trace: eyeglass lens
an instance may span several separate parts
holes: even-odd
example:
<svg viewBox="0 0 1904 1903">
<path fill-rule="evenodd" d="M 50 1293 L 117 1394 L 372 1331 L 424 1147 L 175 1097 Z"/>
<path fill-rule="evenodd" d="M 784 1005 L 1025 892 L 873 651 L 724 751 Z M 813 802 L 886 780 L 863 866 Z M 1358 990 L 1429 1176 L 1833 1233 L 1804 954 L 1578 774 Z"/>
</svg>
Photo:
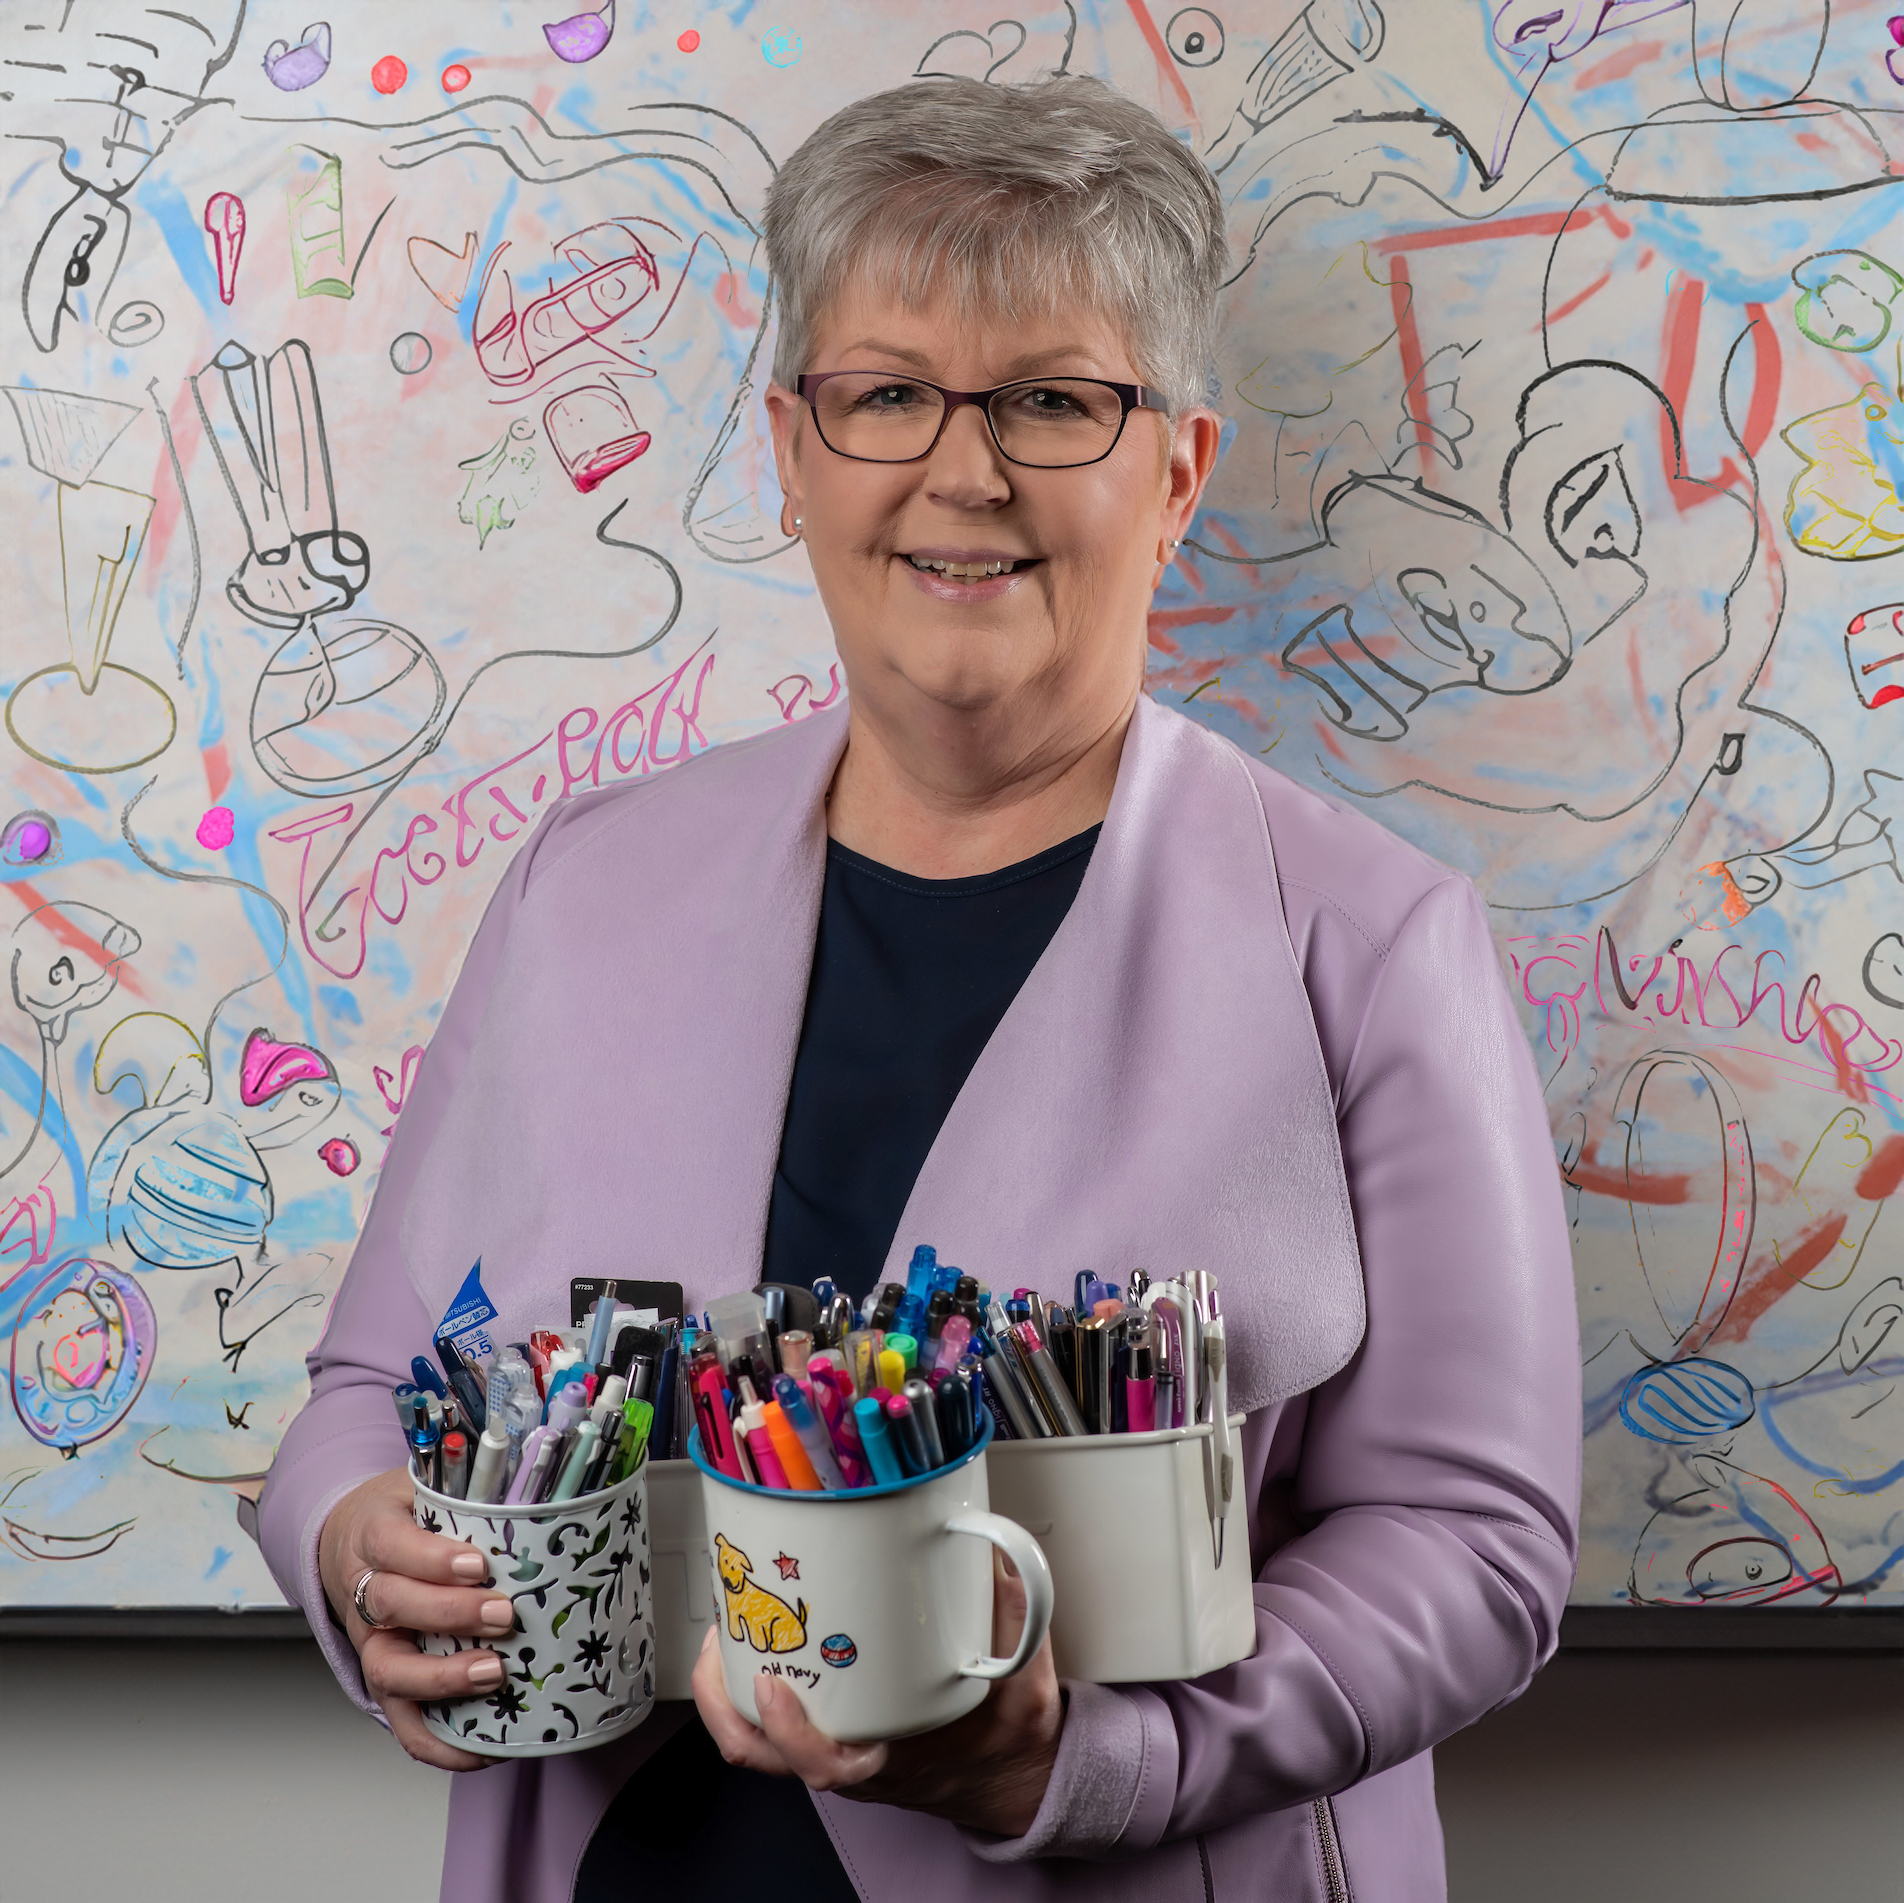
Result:
<svg viewBox="0 0 1904 1903">
<path fill-rule="evenodd" d="M 998 444 L 1007 458 L 1031 466 L 1062 467 L 1094 462 L 1107 454 L 1120 435 L 1125 410 L 1116 392 L 1102 383 L 1084 379 L 1048 378 L 1009 386 L 992 397 L 987 409 Z M 820 434 L 829 447 L 844 455 L 870 461 L 909 461 L 927 454 L 939 430 L 945 409 L 943 398 L 931 387 L 872 373 L 831 375 L 813 392 L 813 403 Z"/>
</svg>

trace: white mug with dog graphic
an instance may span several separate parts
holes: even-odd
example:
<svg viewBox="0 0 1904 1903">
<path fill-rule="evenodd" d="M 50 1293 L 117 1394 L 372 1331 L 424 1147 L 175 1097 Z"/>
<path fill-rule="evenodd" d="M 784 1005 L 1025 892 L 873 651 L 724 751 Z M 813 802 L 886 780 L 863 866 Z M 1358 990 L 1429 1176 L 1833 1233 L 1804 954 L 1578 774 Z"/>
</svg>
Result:
<svg viewBox="0 0 1904 1903">
<path fill-rule="evenodd" d="M 713 1470 L 693 1436 L 689 1451 L 700 1470 L 725 1681 L 730 1698 L 745 1718 L 758 1721 L 753 1683 L 763 1671 L 793 1686 L 811 1722 L 842 1743 L 891 1739 L 935 1729 L 964 1715 L 984 1699 L 988 1682 L 1020 1671 L 1044 1641 L 1054 1604 L 1049 1567 L 1037 1542 L 1018 1524 L 990 1512 L 985 1457 L 993 1424 L 981 1410 L 979 1440 L 965 1456 L 926 1475 L 885 1486 L 837 1492 L 784 1491 L 743 1484 Z M 1027 1589 L 1027 1615 L 1017 1647 L 1009 1657 L 991 1656 L 994 1547 L 1007 1555 Z"/>
</svg>

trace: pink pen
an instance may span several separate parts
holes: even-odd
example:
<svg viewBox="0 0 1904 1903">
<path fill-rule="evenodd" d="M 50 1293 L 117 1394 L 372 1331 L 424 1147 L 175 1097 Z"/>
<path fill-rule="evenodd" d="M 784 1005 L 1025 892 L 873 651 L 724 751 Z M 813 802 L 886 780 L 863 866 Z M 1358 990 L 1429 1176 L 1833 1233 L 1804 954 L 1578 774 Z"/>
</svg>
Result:
<svg viewBox="0 0 1904 1903">
<path fill-rule="evenodd" d="M 773 1445 L 765 1424 L 765 1405 L 755 1400 L 742 1405 L 740 1420 L 743 1437 L 759 1477 L 759 1484 L 777 1490 L 790 1490 L 791 1484 Z"/>
<path fill-rule="evenodd" d="M 955 1370 L 968 1351 L 972 1330 L 972 1323 L 966 1316 L 955 1314 L 946 1319 L 942 1333 L 935 1369 Z"/>
<path fill-rule="evenodd" d="M 1129 1372 L 1125 1384 L 1127 1431 L 1134 1433 L 1155 1431 L 1155 1399 L 1154 1358 L 1148 1337 L 1140 1337 L 1132 1343 L 1129 1359 Z"/>
<path fill-rule="evenodd" d="M 706 1457 L 717 1470 L 730 1478 L 742 1480 L 745 1476 L 732 1441 L 732 1424 L 728 1416 L 725 1381 L 717 1366 L 708 1366 L 695 1381 L 695 1411 Z"/>
<path fill-rule="evenodd" d="M 842 1396 L 836 1382 L 843 1383 L 844 1377 L 830 1370 L 813 1370 L 812 1401 L 828 1431 L 844 1478 L 850 1489 L 871 1484 L 871 1475 L 860 1445 L 857 1429 L 847 1398 Z"/>
</svg>

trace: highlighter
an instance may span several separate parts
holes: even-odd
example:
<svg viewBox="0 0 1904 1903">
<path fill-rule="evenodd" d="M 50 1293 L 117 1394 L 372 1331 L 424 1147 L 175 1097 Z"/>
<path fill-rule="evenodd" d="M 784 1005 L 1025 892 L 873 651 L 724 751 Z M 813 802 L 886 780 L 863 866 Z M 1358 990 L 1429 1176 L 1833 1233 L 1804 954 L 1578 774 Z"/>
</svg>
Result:
<svg viewBox="0 0 1904 1903">
<path fill-rule="evenodd" d="M 763 1405 L 763 1421 L 774 1452 L 778 1457 L 788 1484 L 795 1491 L 821 1491 L 821 1484 L 800 1440 L 778 1400 Z"/>
<path fill-rule="evenodd" d="M 811 1390 L 814 1408 L 824 1423 L 848 1488 L 858 1488 L 870 1483 L 852 1412 L 854 1398 L 843 1375 L 816 1367 L 810 1370 L 813 1376 Z"/>
<path fill-rule="evenodd" d="M 645 1400 L 633 1399 L 624 1403 L 623 1416 L 624 1429 L 616 1479 L 624 1479 L 641 1464 L 646 1455 L 656 1414 L 653 1405 Z"/>
<path fill-rule="evenodd" d="M 743 1404 L 740 1419 L 741 1429 L 761 1485 L 778 1490 L 790 1490 L 791 1483 L 775 1451 L 765 1423 L 765 1406 L 757 1400 Z"/>
<path fill-rule="evenodd" d="M 903 1389 L 908 1372 L 903 1354 L 893 1344 L 897 1338 L 888 1334 L 885 1338 L 886 1344 L 877 1353 L 877 1385 L 897 1394 Z"/>
<path fill-rule="evenodd" d="M 909 1401 L 902 1395 L 891 1398 L 885 1405 L 890 1432 L 897 1446 L 908 1477 L 916 1476 L 930 1471 L 927 1450 L 919 1422 Z"/>
<path fill-rule="evenodd" d="M 776 1378 L 774 1385 L 775 1397 L 803 1447 L 820 1486 L 827 1491 L 845 1491 L 847 1483 L 826 1427 L 800 1384 L 793 1376 L 784 1373 Z"/>
<path fill-rule="evenodd" d="M 905 1397 L 912 1410 L 924 1447 L 928 1471 L 935 1470 L 945 1465 L 945 1448 L 939 1429 L 933 1389 L 927 1382 L 916 1377 L 906 1384 Z"/>
<path fill-rule="evenodd" d="M 869 1397 L 857 1402 L 853 1410 L 856 1426 L 876 1485 L 891 1485 L 903 1481 L 905 1474 L 881 1403 Z"/>
<path fill-rule="evenodd" d="M 885 1349 L 897 1352 L 901 1357 L 905 1372 L 908 1377 L 916 1370 L 918 1359 L 918 1344 L 916 1338 L 906 1332 L 888 1333 L 885 1339 Z"/>
</svg>

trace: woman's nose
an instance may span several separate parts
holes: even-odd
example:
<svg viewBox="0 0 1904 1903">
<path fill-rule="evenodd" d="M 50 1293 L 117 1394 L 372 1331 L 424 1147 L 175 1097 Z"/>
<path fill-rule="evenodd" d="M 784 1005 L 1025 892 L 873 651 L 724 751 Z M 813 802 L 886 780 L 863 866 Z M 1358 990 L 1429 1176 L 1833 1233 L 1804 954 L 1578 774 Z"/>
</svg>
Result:
<svg viewBox="0 0 1904 1903">
<path fill-rule="evenodd" d="M 985 416 L 976 404 L 964 404 L 953 410 L 926 464 L 925 489 L 933 499 L 958 508 L 983 508 L 1009 501 L 1012 492 L 1005 463 L 992 436 Z"/>
</svg>

